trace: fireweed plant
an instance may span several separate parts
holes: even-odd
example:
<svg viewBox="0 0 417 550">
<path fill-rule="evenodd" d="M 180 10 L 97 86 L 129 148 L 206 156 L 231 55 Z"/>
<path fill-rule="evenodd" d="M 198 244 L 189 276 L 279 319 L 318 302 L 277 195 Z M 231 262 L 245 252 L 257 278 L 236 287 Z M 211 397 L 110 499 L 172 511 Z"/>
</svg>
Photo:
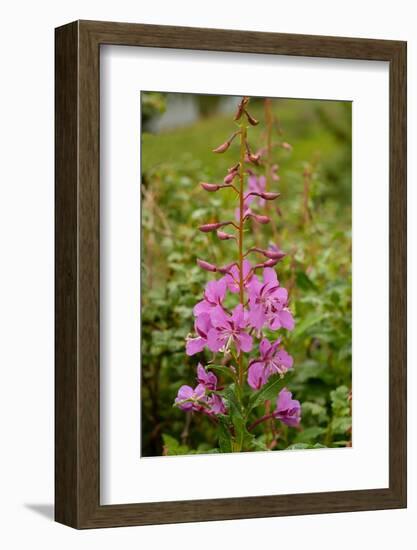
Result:
<svg viewBox="0 0 417 550">
<path fill-rule="evenodd" d="M 227 140 L 212 152 L 219 154 L 225 152 L 236 139 L 241 145 L 239 159 L 227 172 L 222 183 L 201 183 L 201 188 L 210 193 L 231 189 L 236 196 L 237 206 L 233 219 L 203 224 L 198 229 L 204 233 L 215 233 L 221 241 L 236 241 L 236 259 L 225 266 L 218 266 L 204 259 L 197 260 L 198 265 L 205 271 L 221 275 L 207 283 L 201 300 L 194 307 L 195 333 L 186 338 L 186 354 L 192 357 L 206 349 L 212 353 L 212 359 L 205 365 L 198 363 L 196 371 L 196 382 L 194 386 L 184 385 L 179 388 L 174 405 L 189 414 L 196 413 L 204 415 L 217 426 L 220 452 L 235 452 L 267 449 L 262 428 L 271 429 L 269 424 L 279 421 L 283 426 L 298 427 L 301 417 L 301 405 L 284 385 L 287 372 L 293 368 L 293 359 L 283 347 L 280 331 L 293 331 L 294 319 L 289 307 L 287 290 L 280 285 L 275 267 L 286 255 L 275 243 L 266 248 L 255 247 L 245 248 L 244 238 L 250 223 L 264 225 L 271 221 L 269 216 L 259 212 L 279 197 L 279 193 L 267 190 L 276 170 L 269 161 L 268 147 L 265 164 L 267 175 L 255 175 L 253 168 L 261 166 L 262 152 L 253 153 L 248 142 L 248 130 L 259 123 L 248 111 L 249 97 L 244 97 L 239 103 L 234 118 L 238 128 Z M 274 338 L 266 337 L 273 333 Z"/>
</svg>

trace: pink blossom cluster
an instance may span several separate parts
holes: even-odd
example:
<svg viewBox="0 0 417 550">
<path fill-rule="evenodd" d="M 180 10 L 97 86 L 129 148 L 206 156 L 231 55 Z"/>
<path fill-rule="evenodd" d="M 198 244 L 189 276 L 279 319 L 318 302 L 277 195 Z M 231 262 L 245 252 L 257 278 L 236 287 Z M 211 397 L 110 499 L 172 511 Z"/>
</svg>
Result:
<svg viewBox="0 0 417 550">
<path fill-rule="evenodd" d="M 186 338 L 186 355 L 193 356 L 207 350 L 213 354 L 222 365 L 227 365 L 235 373 L 240 385 L 246 383 L 253 390 L 258 390 L 267 383 L 271 376 L 277 374 L 282 377 L 293 367 L 293 359 L 284 348 L 279 335 L 272 342 L 264 334 L 281 330 L 293 331 L 294 319 L 290 309 L 288 291 L 280 285 L 275 267 L 286 255 L 277 245 L 271 245 L 267 248 L 252 247 L 245 251 L 243 247 L 244 225 L 250 222 L 266 224 L 272 220 L 261 212 L 268 202 L 277 199 L 280 193 L 268 192 L 266 176 L 256 175 L 246 164 L 261 166 L 262 151 L 256 154 L 252 153 L 246 138 L 246 127 L 242 124 L 225 143 L 214 149 L 214 153 L 222 153 L 228 149 L 235 138 L 240 135 L 242 153 L 239 162 L 228 169 L 222 183 L 201 182 L 201 188 L 210 193 L 232 188 L 238 197 L 238 207 L 235 211 L 234 220 L 217 221 L 200 225 L 199 230 L 204 233 L 214 232 L 221 241 L 236 240 L 238 247 L 238 260 L 223 266 L 219 266 L 202 259 L 196 261 L 204 271 L 220 274 L 220 278 L 207 282 L 202 298 L 194 307 L 194 333 Z M 210 416 L 227 415 L 227 408 L 221 396 L 216 375 L 200 363 L 197 367 L 197 384 L 195 388 L 185 385 L 180 387 L 174 404 L 183 410 L 203 413 Z M 292 394 L 285 388 L 278 393 L 275 410 L 269 415 L 292 427 L 300 423 L 301 408 L 299 402 L 292 399 Z M 246 118 L 249 125 L 255 125 L 259 122 L 246 112 L 249 98 L 242 98 L 235 116 L 235 121 Z M 272 166 L 272 180 L 277 181 L 277 165 Z M 247 258 L 251 253 L 261 258 L 257 262 L 251 262 Z M 243 362 L 243 354 L 251 354 L 246 366 Z"/>
<path fill-rule="evenodd" d="M 214 392 L 217 390 L 217 376 L 212 372 L 208 371 L 199 363 L 197 367 L 197 385 L 194 389 L 187 385 L 183 385 L 179 390 L 174 404 L 184 411 L 190 411 L 201 412 L 208 415 L 225 414 L 226 410 L 224 403 L 220 396 Z"/>
<path fill-rule="evenodd" d="M 239 290 L 237 282 L 239 275 L 239 268 L 235 265 L 230 268 L 229 273 L 217 280 L 208 282 L 206 286 L 203 299 L 194 308 L 196 337 L 188 337 L 186 344 L 186 352 L 190 357 L 206 348 L 214 353 L 219 352 L 226 354 L 235 351 L 238 356 L 241 352 L 250 353 L 254 347 L 254 336 L 261 336 L 263 329 L 277 330 L 281 328 L 292 330 L 294 326 L 294 320 L 288 305 L 288 294 L 286 289 L 280 286 L 275 270 L 271 268 L 263 268 L 263 277 L 262 281 L 254 272 L 254 266 L 246 259 L 243 264 L 244 287 L 247 299 L 247 307 L 241 304 L 236 305 L 231 311 L 224 307 L 226 292 L 237 293 Z M 283 374 L 293 366 L 293 359 L 283 348 L 279 337 L 273 344 L 266 338 L 262 338 L 258 351 L 258 357 L 252 360 L 249 365 L 247 382 L 254 389 L 258 389 L 267 382 L 270 376 L 275 373 Z"/>
</svg>

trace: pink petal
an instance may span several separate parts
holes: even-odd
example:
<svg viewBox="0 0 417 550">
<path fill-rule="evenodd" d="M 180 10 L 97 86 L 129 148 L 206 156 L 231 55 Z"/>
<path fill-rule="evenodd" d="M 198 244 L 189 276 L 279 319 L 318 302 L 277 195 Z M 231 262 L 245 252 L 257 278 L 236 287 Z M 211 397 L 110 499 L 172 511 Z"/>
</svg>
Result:
<svg viewBox="0 0 417 550">
<path fill-rule="evenodd" d="M 202 335 L 206 335 L 207 333 L 211 327 L 211 321 L 210 316 L 208 313 L 202 312 L 197 318 L 195 322 L 195 327 L 197 332 Z"/>
<path fill-rule="evenodd" d="M 235 327 L 239 327 L 243 328 L 245 326 L 244 313 L 243 306 L 242 304 L 238 304 L 234 309 L 232 313 L 232 319 L 234 323 Z"/>
<path fill-rule="evenodd" d="M 276 272 L 273 268 L 265 268 L 263 271 L 263 277 L 264 283 L 268 283 L 272 286 L 277 286 L 280 284 L 279 283 Z"/>
<path fill-rule="evenodd" d="M 180 387 L 178 391 L 177 398 L 179 400 L 191 399 L 194 395 L 194 391 L 191 387 L 187 385 L 184 385 Z"/>
<path fill-rule="evenodd" d="M 271 354 L 275 354 L 276 353 L 281 342 L 281 340 L 279 337 L 275 342 L 271 344 Z"/>
<path fill-rule="evenodd" d="M 283 287 L 279 287 L 272 293 L 273 297 L 279 300 L 282 304 L 286 304 L 288 300 L 288 290 Z"/>
<path fill-rule="evenodd" d="M 282 327 L 287 329 L 288 330 L 292 331 L 294 329 L 295 323 L 291 313 L 287 310 L 282 310 L 282 311 L 278 313 L 280 323 Z"/>
<path fill-rule="evenodd" d="M 284 349 L 280 349 L 282 350 L 279 350 L 276 356 L 280 365 L 284 366 L 287 370 L 288 369 L 292 368 L 293 364 L 293 360 L 292 356 L 287 353 Z"/>
<path fill-rule="evenodd" d="M 224 343 L 224 339 L 222 339 L 218 338 L 218 333 L 214 328 L 209 330 L 209 332 L 207 336 L 207 345 L 210 350 L 214 352 L 218 351 L 223 347 Z"/>
<path fill-rule="evenodd" d="M 266 356 L 269 351 L 271 348 L 272 347 L 271 344 L 267 338 L 263 338 L 259 346 L 260 352 L 262 357 Z"/>
<path fill-rule="evenodd" d="M 206 344 L 206 340 L 200 337 L 196 337 L 198 338 L 194 338 L 187 340 L 186 345 L 186 354 L 189 356 L 195 355 L 197 353 L 201 352 L 204 348 Z"/>
<path fill-rule="evenodd" d="M 221 306 L 217 306 L 211 309 L 210 318 L 211 322 L 214 327 L 223 327 L 227 326 L 229 319 L 229 318 Z"/>
<path fill-rule="evenodd" d="M 287 388 L 283 388 L 279 393 L 276 404 L 276 409 L 279 411 L 288 409 L 291 405 L 292 399 L 292 394 Z"/>
<path fill-rule="evenodd" d="M 193 314 L 197 317 L 203 313 L 208 313 L 212 307 L 210 303 L 205 300 L 202 300 L 194 306 L 193 310 Z"/>
<path fill-rule="evenodd" d="M 237 338 L 237 343 L 240 346 L 236 345 L 244 352 L 248 352 L 252 350 L 253 344 L 253 337 L 245 332 L 241 332 Z"/>
<path fill-rule="evenodd" d="M 264 363 L 260 362 L 253 363 L 249 368 L 248 373 L 248 383 L 250 387 L 256 390 L 260 389 L 265 383 Z"/>
<path fill-rule="evenodd" d="M 264 324 L 266 319 L 263 310 L 264 309 L 260 306 L 255 306 L 249 310 L 248 320 L 250 325 L 259 330 L 263 327 Z"/>
</svg>

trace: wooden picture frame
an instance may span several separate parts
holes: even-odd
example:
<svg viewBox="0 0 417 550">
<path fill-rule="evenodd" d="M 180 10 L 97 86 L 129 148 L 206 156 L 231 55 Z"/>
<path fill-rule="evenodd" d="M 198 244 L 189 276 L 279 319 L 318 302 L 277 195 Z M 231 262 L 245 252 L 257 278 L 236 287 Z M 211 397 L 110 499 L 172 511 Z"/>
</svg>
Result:
<svg viewBox="0 0 417 550">
<path fill-rule="evenodd" d="M 399 508 L 406 507 L 406 42 L 268 33 L 86 21 L 77 21 L 56 29 L 56 323 L 55 480 L 56 486 L 55 521 L 77 528 L 92 528 L 309 514 Z M 389 318 L 389 488 L 318 493 L 116 505 L 100 505 L 99 490 L 100 401 L 99 310 L 99 74 L 100 46 L 104 44 L 297 56 L 389 61 L 390 96 L 389 219 L 390 242 L 389 257 L 390 297 Z"/>
</svg>

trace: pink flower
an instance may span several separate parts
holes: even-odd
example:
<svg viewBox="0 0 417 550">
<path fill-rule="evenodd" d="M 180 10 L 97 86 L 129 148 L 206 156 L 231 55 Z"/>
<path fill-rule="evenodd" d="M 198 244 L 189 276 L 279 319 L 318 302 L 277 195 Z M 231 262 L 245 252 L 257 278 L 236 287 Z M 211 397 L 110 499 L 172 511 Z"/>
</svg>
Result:
<svg viewBox="0 0 417 550">
<path fill-rule="evenodd" d="M 197 380 L 199 385 L 203 385 L 206 389 L 211 390 L 216 390 L 217 384 L 217 376 L 212 372 L 204 370 L 206 369 L 198 362 L 197 369 Z"/>
<path fill-rule="evenodd" d="M 266 186 L 266 179 L 264 175 L 258 176 L 254 175 L 250 175 L 248 179 L 248 189 L 249 193 L 257 193 L 261 194 L 265 192 Z M 260 208 L 261 207 L 265 206 L 265 199 L 261 197 L 257 197 L 250 195 L 246 200 L 249 204 L 253 201 L 257 202 Z"/>
<path fill-rule="evenodd" d="M 179 388 L 177 396 L 175 400 L 175 405 L 179 407 L 182 411 L 200 410 L 202 405 L 204 402 L 205 392 L 206 390 L 204 385 L 200 384 L 194 389 L 187 385 L 184 385 Z"/>
<path fill-rule="evenodd" d="M 249 202 L 252 197 L 248 197 L 248 198 L 244 200 L 243 207 L 243 213 L 242 217 L 244 218 L 248 216 L 252 212 L 249 206 Z M 240 205 L 239 207 L 235 209 L 235 217 L 236 221 L 240 222 Z"/>
<path fill-rule="evenodd" d="M 206 412 L 209 414 L 215 414 L 213 415 L 221 414 L 225 414 L 226 412 L 226 408 L 221 397 L 217 394 L 213 394 L 207 398 L 207 404 L 209 408 Z"/>
<path fill-rule="evenodd" d="M 204 413 L 208 415 L 226 414 L 226 409 L 221 397 L 216 394 L 206 395 L 207 387 L 203 384 L 198 384 L 195 389 L 186 385 L 181 386 L 179 389 L 176 397 L 174 403 L 177 407 L 186 412 L 191 411 Z"/>
<path fill-rule="evenodd" d="M 204 299 L 198 303 L 196 305 L 193 310 L 195 316 L 199 316 L 202 312 L 209 313 L 212 308 L 217 306 L 221 306 L 226 294 L 227 282 L 223 276 L 222 278 L 217 281 L 211 281 L 207 283 L 204 294 Z"/>
<path fill-rule="evenodd" d="M 229 291 L 233 293 L 239 293 L 240 290 L 239 285 L 239 268 L 236 264 L 230 268 L 229 272 L 225 278 Z M 242 270 L 244 282 L 244 288 L 247 289 L 251 281 L 256 280 L 258 278 L 251 273 L 252 268 L 251 263 L 247 260 L 243 260 Z"/>
<path fill-rule="evenodd" d="M 264 338 L 259 345 L 260 357 L 251 361 L 249 365 L 248 376 L 248 384 L 254 389 L 260 389 L 268 380 L 271 375 L 275 373 L 283 374 L 293 367 L 293 359 L 284 349 L 279 347 L 281 342 L 280 338 L 273 343 L 270 343 L 268 339 Z"/>
<path fill-rule="evenodd" d="M 285 288 L 280 287 L 275 270 L 271 268 L 265 268 L 263 271 L 263 283 L 256 279 L 251 280 L 248 290 L 249 298 L 249 324 L 258 330 L 262 329 L 264 325 L 273 330 L 283 327 L 291 331 L 294 327 L 294 320 L 291 313 L 288 308 L 288 293 Z"/>
<path fill-rule="evenodd" d="M 238 353 L 241 351 L 248 352 L 252 350 L 252 337 L 245 330 L 247 323 L 243 307 L 240 303 L 233 310 L 232 315 L 228 315 L 220 306 L 212 309 L 210 313 L 210 318 L 212 326 L 207 335 L 207 346 L 211 351 L 216 352 L 223 348 L 228 351 L 232 343 L 234 344 Z"/>
<path fill-rule="evenodd" d="M 283 388 L 280 392 L 278 396 L 276 404 L 276 408 L 273 413 L 274 417 L 290 427 L 295 427 L 299 425 L 301 418 L 301 406 L 299 400 L 292 400 L 292 393 L 285 388 Z"/>
<path fill-rule="evenodd" d="M 207 335 L 212 326 L 209 314 L 203 311 L 197 318 L 194 325 L 195 326 L 195 330 L 198 336 L 195 338 L 187 338 L 186 345 L 186 354 L 191 356 L 202 351 L 207 344 Z"/>
</svg>

